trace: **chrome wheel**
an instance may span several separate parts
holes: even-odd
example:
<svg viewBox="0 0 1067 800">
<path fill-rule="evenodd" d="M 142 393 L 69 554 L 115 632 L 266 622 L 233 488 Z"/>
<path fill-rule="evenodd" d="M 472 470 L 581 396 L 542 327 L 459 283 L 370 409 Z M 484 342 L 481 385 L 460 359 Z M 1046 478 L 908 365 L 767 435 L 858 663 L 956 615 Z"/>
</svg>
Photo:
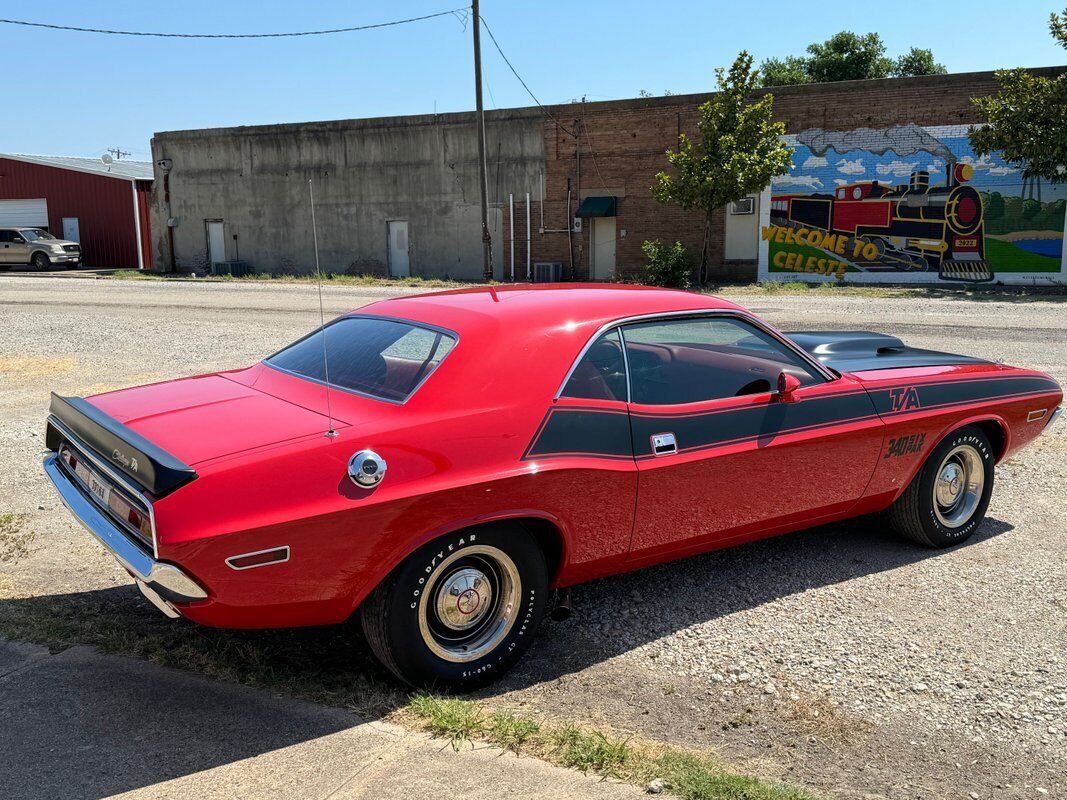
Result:
<svg viewBox="0 0 1067 800">
<path fill-rule="evenodd" d="M 516 565 L 506 553 L 493 546 L 475 545 L 451 554 L 437 565 L 427 578 L 419 599 L 419 626 L 422 639 L 433 653 L 444 660 L 461 663 L 475 660 L 489 653 L 505 639 L 513 627 L 522 594 L 521 581 Z"/>
<path fill-rule="evenodd" d="M 985 467 L 981 456 L 975 448 L 967 444 L 961 444 L 951 450 L 945 457 L 938 468 L 933 488 L 934 512 L 938 521 L 947 528 L 958 528 L 970 520 L 981 501 L 985 484 Z"/>
</svg>

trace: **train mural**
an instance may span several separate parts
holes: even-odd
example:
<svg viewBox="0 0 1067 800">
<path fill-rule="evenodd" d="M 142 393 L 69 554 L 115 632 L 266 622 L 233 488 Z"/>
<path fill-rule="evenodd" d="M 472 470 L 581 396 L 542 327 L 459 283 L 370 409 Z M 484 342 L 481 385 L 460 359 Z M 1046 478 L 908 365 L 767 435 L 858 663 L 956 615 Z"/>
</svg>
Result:
<svg viewBox="0 0 1067 800">
<path fill-rule="evenodd" d="M 887 128 L 832 131 L 815 128 L 787 137 L 795 148 L 792 172 L 773 181 L 764 221 L 760 265 L 761 277 L 805 277 L 894 282 L 1067 282 L 1063 242 L 1067 218 L 1067 186 L 1022 180 L 1020 171 L 995 156 L 978 158 L 970 148 L 965 126 L 920 127 L 914 124 Z"/>
</svg>

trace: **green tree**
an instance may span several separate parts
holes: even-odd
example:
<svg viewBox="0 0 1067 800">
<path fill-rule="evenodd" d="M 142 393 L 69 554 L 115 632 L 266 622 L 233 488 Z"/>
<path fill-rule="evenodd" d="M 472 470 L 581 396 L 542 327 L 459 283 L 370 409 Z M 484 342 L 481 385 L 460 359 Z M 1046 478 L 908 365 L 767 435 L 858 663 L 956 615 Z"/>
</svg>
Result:
<svg viewBox="0 0 1067 800">
<path fill-rule="evenodd" d="M 1052 35 L 1063 47 L 1067 48 L 1067 6 L 1061 15 L 1054 12 L 1050 14 L 1050 31 Z"/>
<path fill-rule="evenodd" d="M 764 60 L 759 67 L 763 86 L 768 87 L 803 84 L 813 82 L 808 71 L 807 60 L 801 57 L 788 56 L 784 59 L 772 58 Z"/>
<path fill-rule="evenodd" d="M 996 78 L 1000 88 L 998 93 L 985 97 L 975 98 L 973 102 L 984 124 L 972 127 L 968 133 L 972 147 L 978 155 L 988 155 L 998 150 L 1006 162 L 1021 169 L 1024 177 L 1035 177 L 1054 182 L 1067 181 L 1067 73 L 1051 79 L 1033 74 L 1024 69 L 997 71 Z M 1049 27 L 1053 37 L 1067 49 L 1067 7 L 1062 14 L 1051 13 Z"/>
<path fill-rule="evenodd" d="M 1000 193 L 995 191 L 985 196 L 984 205 L 984 216 L 986 220 L 998 220 L 1003 218 L 1005 210 L 1004 198 Z"/>
<path fill-rule="evenodd" d="M 773 120 L 773 96 L 769 94 L 748 102 L 759 86 L 759 72 L 753 69 L 751 54 L 742 50 L 728 71 L 716 69 L 718 90 L 709 100 L 698 107 L 699 117 L 695 141 L 684 134 L 680 136 L 677 150 L 667 150 L 667 158 L 673 173 L 661 172 L 656 175 L 651 194 L 659 202 L 677 205 L 684 210 L 701 210 L 705 216 L 704 237 L 700 265 L 700 282 L 706 282 L 708 246 L 712 215 L 719 209 L 750 194 L 762 191 L 775 176 L 786 173 L 791 165 L 792 149 L 781 140 L 786 130 L 784 124 Z"/>
<path fill-rule="evenodd" d="M 930 49 L 912 47 L 907 53 L 897 58 L 893 70 L 893 74 L 899 77 L 946 74 L 947 71 L 943 64 L 936 62 Z"/>
<path fill-rule="evenodd" d="M 648 261 L 640 278 L 640 282 L 646 285 L 685 289 L 689 288 L 692 275 L 692 260 L 681 243 L 677 241 L 669 245 L 657 239 L 644 241 L 642 250 Z"/>
<path fill-rule="evenodd" d="M 886 48 L 878 33 L 870 33 L 861 36 L 849 31 L 841 31 L 822 43 L 813 43 L 806 48 L 810 56 L 807 60 L 808 71 L 813 81 L 818 83 L 848 80 L 876 79 L 889 77 L 895 64 L 885 56 Z"/>
</svg>

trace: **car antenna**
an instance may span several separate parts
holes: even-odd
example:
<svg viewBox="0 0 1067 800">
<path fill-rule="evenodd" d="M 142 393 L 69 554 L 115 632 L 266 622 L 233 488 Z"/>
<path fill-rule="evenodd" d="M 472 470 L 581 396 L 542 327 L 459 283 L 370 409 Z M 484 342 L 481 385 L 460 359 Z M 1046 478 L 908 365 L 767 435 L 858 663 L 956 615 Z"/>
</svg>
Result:
<svg viewBox="0 0 1067 800">
<path fill-rule="evenodd" d="M 328 430 L 324 435 L 328 438 L 333 438 L 338 436 L 333 424 L 330 390 L 330 382 L 328 362 L 327 339 L 325 326 L 322 293 L 322 274 L 320 268 L 313 188 L 313 180 L 308 179 L 315 258 L 318 298 L 320 315 L 320 328 L 322 336 L 322 342 L 326 391 L 326 399 L 328 423 Z"/>
</svg>

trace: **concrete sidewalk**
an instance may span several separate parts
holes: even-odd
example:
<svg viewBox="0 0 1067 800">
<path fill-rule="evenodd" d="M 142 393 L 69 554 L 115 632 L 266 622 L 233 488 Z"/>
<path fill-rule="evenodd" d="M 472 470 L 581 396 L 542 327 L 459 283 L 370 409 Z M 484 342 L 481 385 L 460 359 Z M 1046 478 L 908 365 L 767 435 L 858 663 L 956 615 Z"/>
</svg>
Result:
<svg viewBox="0 0 1067 800">
<path fill-rule="evenodd" d="M 366 722 L 341 709 L 323 707 L 126 658 L 103 655 L 83 646 L 52 654 L 44 647 L 0 641 L 0 796 L 8 800 L 61 797 L 65 800 L 96 800 L 100 798 L 282 798 L 289 800 L 411 799 L 420 797 L 507 798 L 637 798 L 640 790 L 485 747 L 455 751 L 441 742 L 384 722 Z"/>
</svg>

